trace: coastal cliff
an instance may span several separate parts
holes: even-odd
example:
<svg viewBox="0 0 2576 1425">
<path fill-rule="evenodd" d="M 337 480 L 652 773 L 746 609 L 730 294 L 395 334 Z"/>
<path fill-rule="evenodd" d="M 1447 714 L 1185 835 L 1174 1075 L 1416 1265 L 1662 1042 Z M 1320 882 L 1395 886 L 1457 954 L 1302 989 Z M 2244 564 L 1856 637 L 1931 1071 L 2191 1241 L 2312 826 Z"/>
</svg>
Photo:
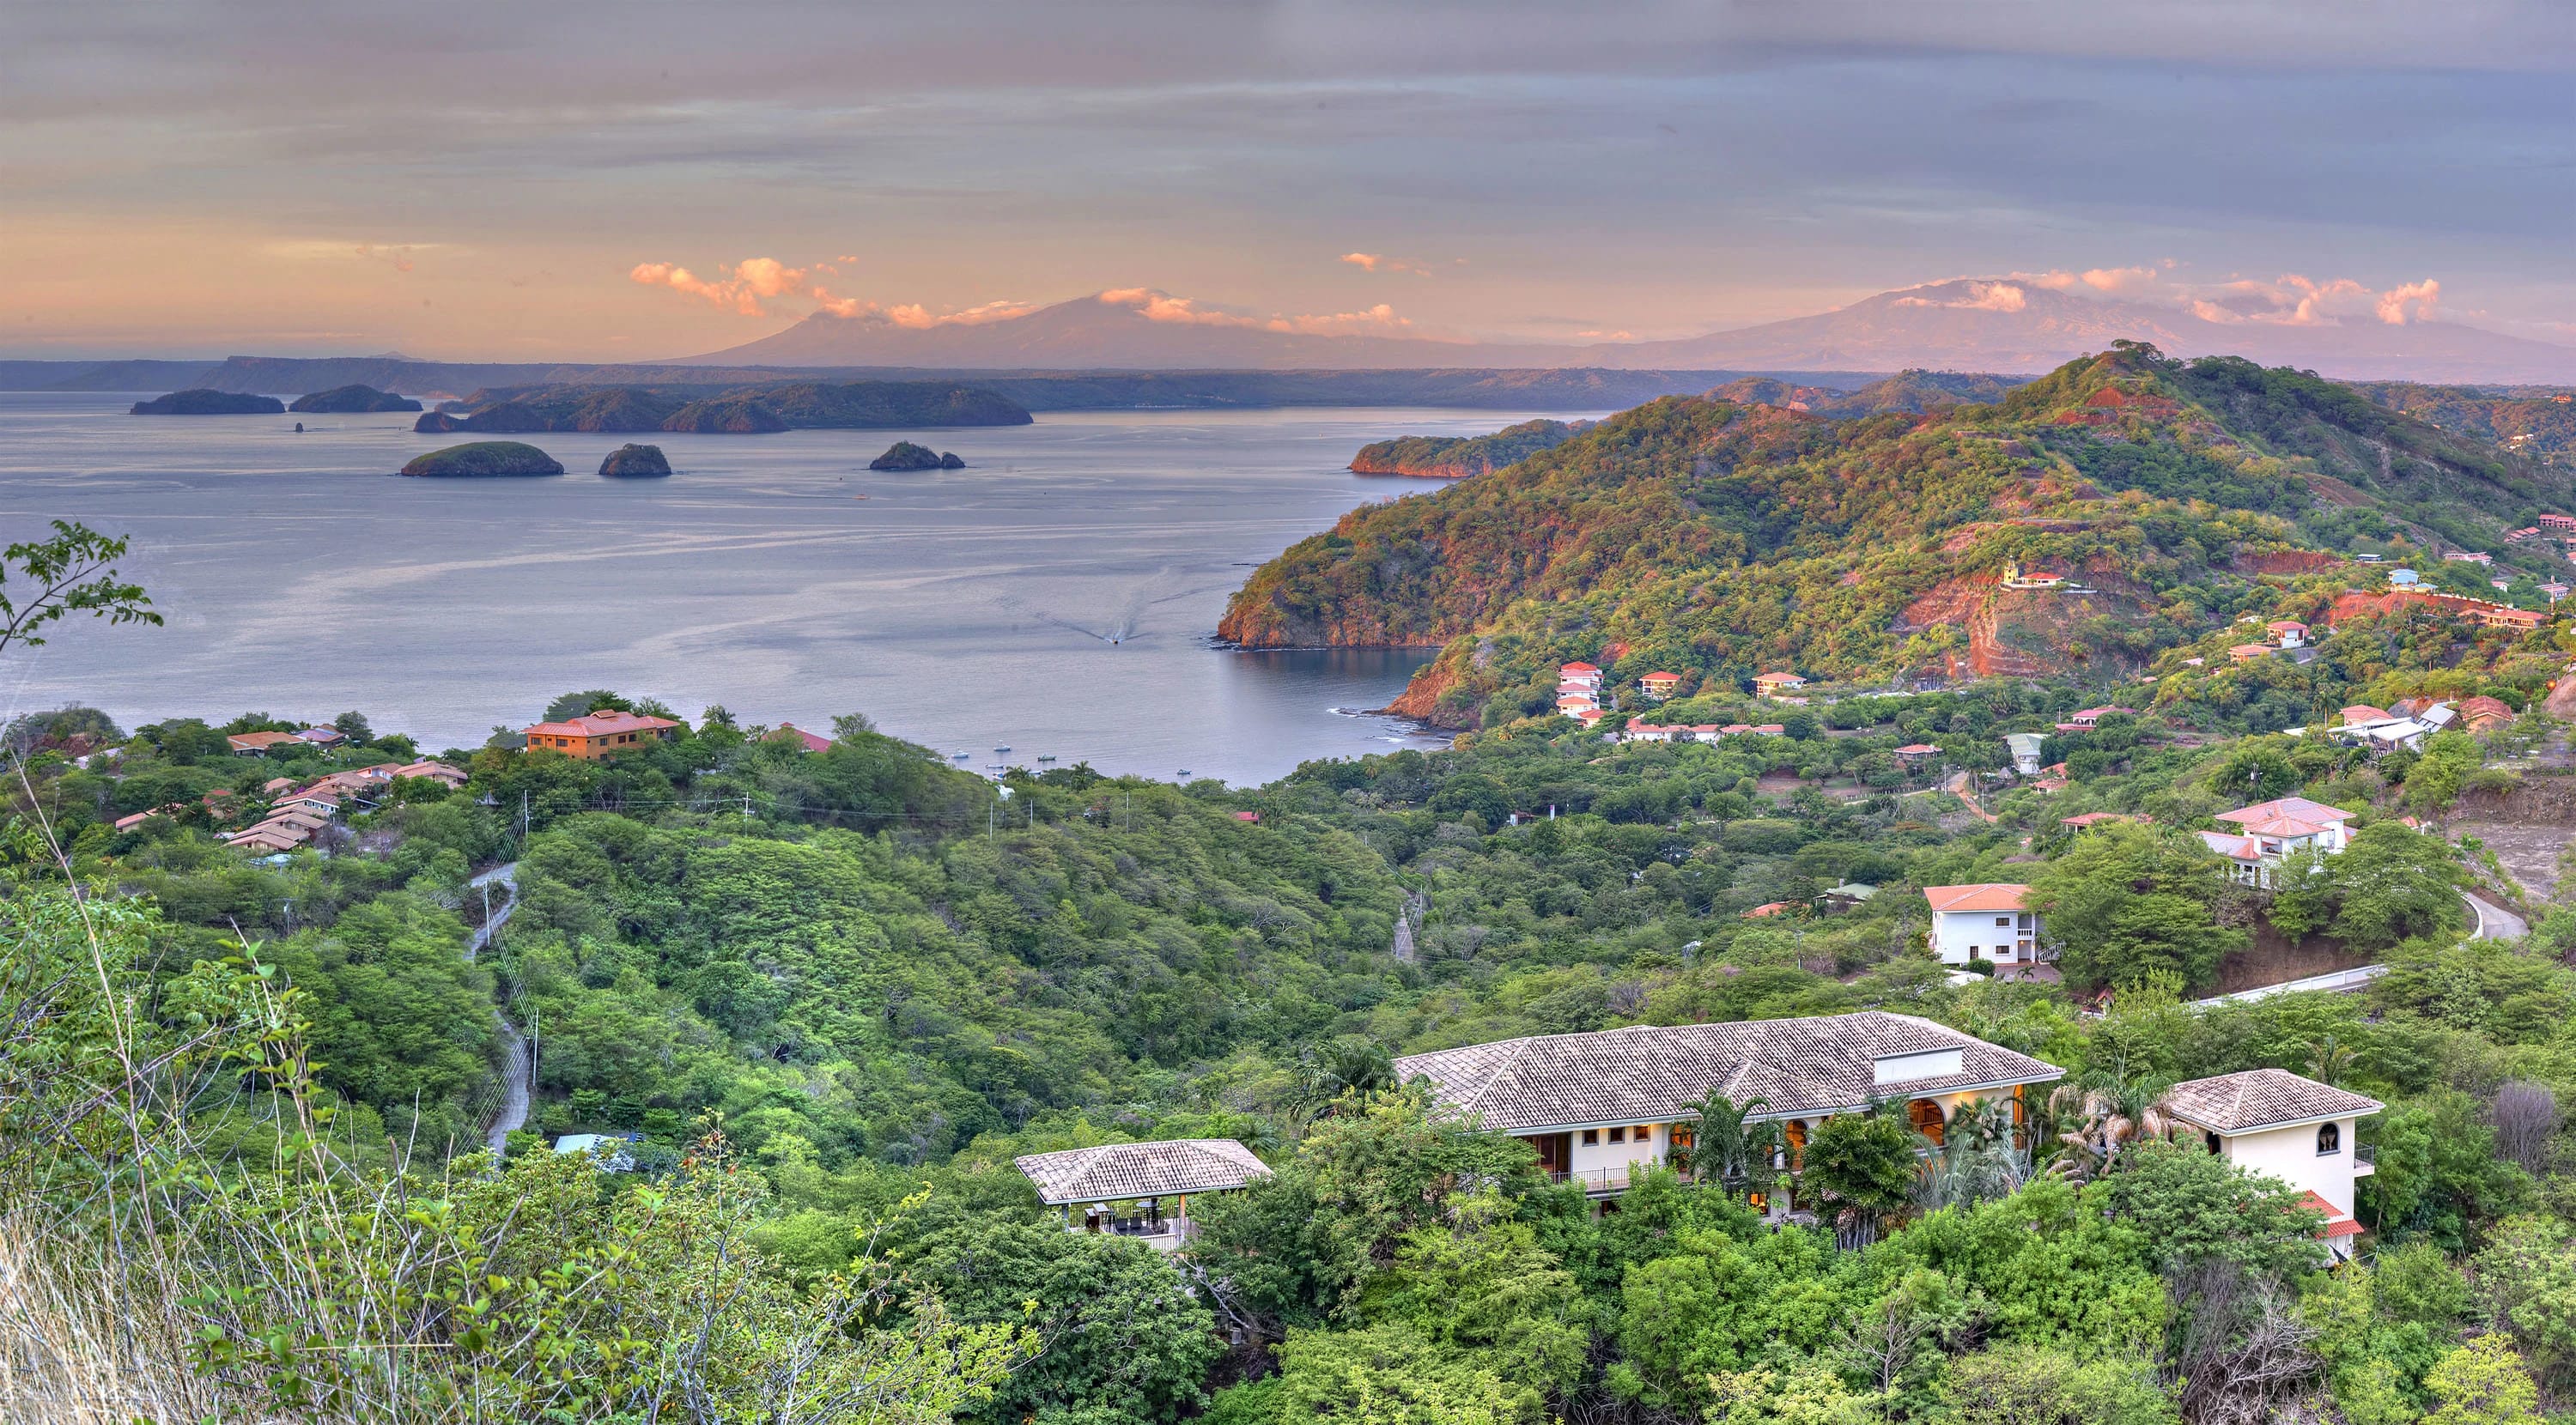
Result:
<svg viewBox="0 0 2576 1425">
<path fill-rule="evenodd" d="M 1360 450 L 1348 467 L 1353 473 L 1421 478 L 1457 479 L 1486 474 L 1569 440 L 1594 423 L 1536 419 L 1480 437 L 1434 437 L 1412 436 L 1371 443 Z"/>
</svg>

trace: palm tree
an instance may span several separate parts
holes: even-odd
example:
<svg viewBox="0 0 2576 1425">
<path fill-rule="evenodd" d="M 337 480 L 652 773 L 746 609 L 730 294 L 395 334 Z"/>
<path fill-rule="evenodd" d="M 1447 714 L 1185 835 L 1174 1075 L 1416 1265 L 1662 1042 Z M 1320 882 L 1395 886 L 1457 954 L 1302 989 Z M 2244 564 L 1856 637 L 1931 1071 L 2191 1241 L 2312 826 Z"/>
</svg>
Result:
<svg viewBox="0 0 2576 1425">
<path fill-rule="evenodd" d="M 1330 1105 L 1347 1093 L 1367 1094 L 1396 1086 L 1391 1058 L 1383 1047 L 1359 1035 L 1344 1035 L 1320 1045 L 1309 1045 L 1299 1058 L 1297 1098 L 1302 1106 L 1320 1113 L 1330 1113 Z"/>
<path fill-rule="evenodd" d="M 2059 1088 L 2047 1099 L 2048 1125 L 2056 1142 L 2050 1172 L 2083 1180 L 2101 1177 L 2116 1169 L 2121 1153 L 2138 1142 L 2170 1138 L 2172 1127 L 2165 1096 L 2171 1081 L 2147 1075 L 2104 1073 Z"/>
<path fill-rule="evenodd" d="M 1776 1122 L 1749 1122 L 1768 1102 L 1757 1097 L 1739 1106 L 1714 1090 L 1692 1108 L 1696 1121 L 1691 1159 L 1692 1178 L 1697 1181 L 1717 1180 L 1732 1197 L 1748 1192 L 1758 1176 L 1767 1174 L 1772 1160 L 1782 1147 L 1781 1128 Z"/>
<path fill-rule="evenodd" d="M 2331 1033 L 2327 1033 L 2312 1047 L 2308 1063 L 2308 1075 L 2332 1087 L 2341 1087 L 2341 1079 L 2355 1066 L 2356 1054 L 2352 1047 L 2341 1042 Z"/>
<path fill-rule="evenodd" d="M 1964 1104 L 1950 1119 L 1939 1151 L 1927 1158 L 1915 1195 L 1918 1207 L 1927 1212 L 1955 1204 L 1996 1200 L 2019 1190 L 2030 1179 L 2031 1155 L 2015 1144 L 2016 1128 L 2012 1102 L 2003 1098 Z"/>
</svg>

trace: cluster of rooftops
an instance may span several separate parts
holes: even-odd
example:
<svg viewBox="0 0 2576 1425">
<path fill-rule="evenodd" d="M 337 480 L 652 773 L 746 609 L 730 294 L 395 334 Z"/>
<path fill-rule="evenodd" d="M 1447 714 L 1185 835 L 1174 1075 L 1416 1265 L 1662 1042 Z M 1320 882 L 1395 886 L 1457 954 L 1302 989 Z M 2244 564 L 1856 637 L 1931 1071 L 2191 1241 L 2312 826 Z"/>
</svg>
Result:
<svg viewBox="0 0 2576 1425">
<path fill-rule="evenodd" d="M 1750 1109 L 1746 1121 L 1802 1124 L 1896 1100 L 1949 1106 L 1989 1094 L 2014 1096 L 2064 1077 L 2059 1067 L 1920 1017 L 1885 1010 L 1806 1018 L 1630 1028 L 1519 1038 L 1410 1055 L 1394 1061 L 1398 1081 L 1427 1083 L 1435 1102 L 1482 1129 L 1539 1142 L 1544 1165 L 1551 1136 L 1581 1134 L 1586 1144 L 1635 1125 L 1634 1152 L 1659 1159 L 1675 1135 L 1650 1136 L 1651 1125 L 1687 1125 L 1712 1095 Z M 1232 1139 L 1112 1144 L 1022 1156 L 1014 1161 L 1047 1206 L 1072 1207 L 1156 1199 L 1154 1221 L 1163 1222 L 1160 1200 L 1241 1188 L 1271 1172 L 1254 1153 Z M 2173 1087 L 2164 1099 L 2173 1117 L 2209 1136 L 2212 1150 L 2314 1125 L 2347 1122 L 2379 1112 L 2379 1102 L 2284 1070 L 2265 1068 L 2193 1080 Z M 2354 1157 L 2336 1156 L 2342 1178 L 2318 1177 L 2294 1162 L 2288 1174 L 2294 1187 L 2323 1188 L 2328 1237 L 2348 1235 Z M 2237 1161 L 2269 1169 L 2269 1160 L 2242 1151 Z"/>
</svg>

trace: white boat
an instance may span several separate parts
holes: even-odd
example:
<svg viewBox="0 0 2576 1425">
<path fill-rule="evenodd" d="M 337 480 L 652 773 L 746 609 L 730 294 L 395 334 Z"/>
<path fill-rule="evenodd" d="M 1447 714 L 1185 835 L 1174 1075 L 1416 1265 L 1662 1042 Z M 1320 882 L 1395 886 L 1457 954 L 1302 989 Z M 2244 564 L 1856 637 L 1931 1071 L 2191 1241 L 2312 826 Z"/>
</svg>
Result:
<svg viewBox="0 0 2576 1425">
<path fill-rule="evenodd" d="M 971 760 L 971 752 L 962 750 L 953 754 L 953 760 L 964 762 Z"/>
</svg>

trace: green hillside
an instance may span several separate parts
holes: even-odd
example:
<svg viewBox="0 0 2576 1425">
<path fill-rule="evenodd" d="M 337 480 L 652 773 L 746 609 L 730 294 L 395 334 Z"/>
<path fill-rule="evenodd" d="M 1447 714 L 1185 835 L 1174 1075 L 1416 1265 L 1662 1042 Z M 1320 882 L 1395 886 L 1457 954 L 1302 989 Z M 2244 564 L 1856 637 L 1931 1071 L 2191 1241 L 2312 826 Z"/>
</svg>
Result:
<svg viewBox="0 0 2576 1425">
<path fill-rule="evenodd" d="M 2500 533 L 2541 511 L 2571 509 L 2568 478 L 2381 407 L 2332 382 L 2222 357 L 2179 363 L 2135 345 L 2071 364 L 1990 404 L 1845 420 L 1703 398 L 1667 398 L 1622 414 L 1564 445 L 1462 486 L 1356 511 L 1258 570 L 1229 605 L 1219 633 L 1246 646 L 1444 645 L 1398 708 L 1451 727 L 1548 711 L 1557 661 L 1592 657 L 1626 675 L 1662 667 L 1720 686 L 1773 667 L 1837 681 L 2045 674 L 2096 680 L 2136 670 L 2155 654 L 2236 615 L 2261 575 L 2319 570 L 2362 550 L 2428 563 L 2441 548 L 2497 549 L 2503 566 L 2546 577 L 2565 568 L 2538 548 L 2505 552 Z M 2058 591 L 2008 590 L 1999 577 L 2013 563 L 2064 575 Z"/>
</svg>

